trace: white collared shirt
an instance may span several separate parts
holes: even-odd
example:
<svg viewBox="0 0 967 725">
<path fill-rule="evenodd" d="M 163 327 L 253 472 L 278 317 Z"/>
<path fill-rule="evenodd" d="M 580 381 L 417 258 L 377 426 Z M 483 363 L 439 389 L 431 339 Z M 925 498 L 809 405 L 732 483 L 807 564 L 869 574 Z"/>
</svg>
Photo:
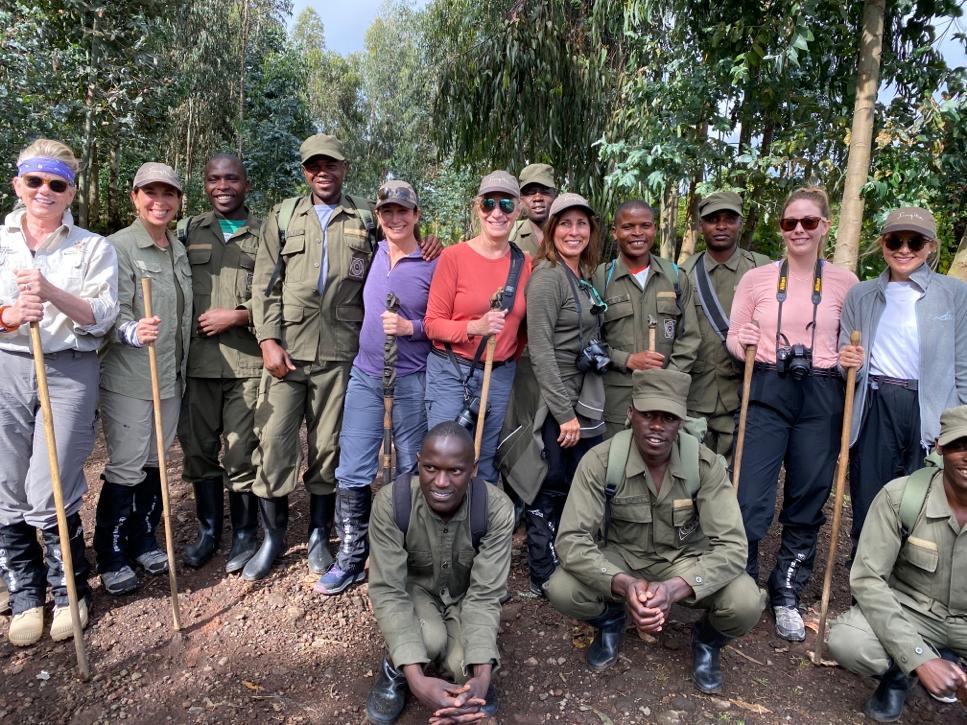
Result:
<svg viewBox="0 0 967 725">
<path fill-rule="evenodd" d="M 95 322 L 90 326 L 79 325 L 49 302 L 44 305 L 44 319 L 39 323 L 43 348 L 47 354 L 64 350 L 93 351 L 99 348 L 103 338 L 113 325 L 119 309 L 117 294 L 117 262 L 115 249 L 101 236 L 75 226 L 70 211 L 65 212 L 62 225 L 43 241 L 33 255 L 28 247 L 22 228 L 24 210 L 20 209 L 8 214 L 0 231 L 0 304 L 13 305 L 20 293 L 14 273 L 16 269 L 38 268 L 50 283 L 65 291 L 85 299 L 90 304 Z M 29 325 L 23 325 L 14 332 L 0 332 L 0 349 L 16 352 L 30 352 Z"/>
</svg>

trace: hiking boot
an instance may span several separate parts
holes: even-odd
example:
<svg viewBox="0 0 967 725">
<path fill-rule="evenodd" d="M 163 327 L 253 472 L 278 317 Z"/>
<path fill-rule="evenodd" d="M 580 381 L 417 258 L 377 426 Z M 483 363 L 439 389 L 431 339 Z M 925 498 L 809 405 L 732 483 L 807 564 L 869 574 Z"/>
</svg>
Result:
<svg viewBox="0 0 967 725">
<path fill-rule="evenodd" d="M 774 606 L 773 609 L 775 620 L 775 631 L 780 638 L 790 641 L 797 642 L 805 641 L 805 626 L 801 615 L 797 607 L 793 606 Z"/>
<path fill-rule="evenodd" d="M 586 652 L 586 662 L 593 671 L 599 672 L 607 669 L 617 662 L 619 646 L 623 637 L 626 618 L 625 608 L 624 604 L 609 603 L 602 614 L 595 618 L 588 620 L 588 623 L 597 629 L 593 640 Z"/>
<path fill-rule="evenodd" d="M 142 553 L 135 557 L 137 563 L 148 575 L 161 575 L 167 573 L 169 564 L 167 556 L 165 552 L 159 548 L 156 548 Z"/>
<path fill-rule="evenodd" d="M 227 557 L 225 568 L 226 573 L 233 573 L 243 569 L 245 565 L 252 557 L 258 549 L 257 532 L 257 522 L 258 508 L 257 497 L 249 492 L 238 493 L 229 491 L 229 500 L 230 516 L 232 527 L 232 545 Z"/>
<path fill-rule="evenodd" d="M 383 661 L 370 692 L 366 704 L 366 715 L 369 722 L 375 725 L 387 725 L 394 722 L 400 715 L 405 705 L 407 686 L 405 675 L 394 667 L 387 656 Z"/>
<path fill-rule="evenodd" d="M 52 640 L 57 641 L 65 640 L 73 637 L 73 627 L 69 606 L 55 606 L 53 613 L 53 618 L 49 633 Z M 78 600 L 78 611 L 81 629 L 86 629 L 89 618 L 88 606 L 86 597 Z"/>
<path fill-rule="evenodd" d="M 193 486 L 198 524 L 198 538 L 186 548 L 183 555 L 183 562 L 189 567 L 198 568 L 209 562 L 220 546 L 223 524 L 224 486 L 221 478 L 212 478 L 193 482 Z"/>
<path fill-rule="evenodd" d="M 55 526 L 42 531 L 47 569 L 47 581 L 52 591 L 55 607 L 63 607 L 68 605 L 68 582 L 65 571 L 63 548 L 58 528 Z M 90 569 L 86 556 L 82 523 L 78 512 L 67 517 L 69 547 L 73 568 L 75 591 L 79 601 L 90 595 L 88 580 Z"/>
<path fill-rule="evenodd" d="M 43 606 L 38 606 L 14 615 L 11 619 L 8 632 L 8 638 L 12 645 L 19 647 L 29 646 L 39 641 L 43 634 Z"/>
<path fill-rule="evenodd" d="M 167 572 L 168 565 L 167 556 L 157 541 L 155 533 L 161 520 L 163 508 L 161 489 L 160 468 L 147 466 L 143 470 L 146 478 L 134 488 L 134 504 L 132 516 L 128 524 L 128 553 L 150 574 L 162 574 Z"/>
<path fill-rule="evenodd" d="M 121 595 L 129 593 L 137 589 L 139 585 L 138 579 L 131 567 L 125 564 L 117 570 L 100 572 L 100 576 L 103 587 L 108 594 L 115 595 Z"/>
<path fill-rule="evenodd" d="M 894 722 L 900 719 L 905 701 L 911 684 L 911 680 L 892 660 L 889 668 L 880 678 L 880 682 L 873 694 L 864 706 L 864 713 L 873 720 L 879 722 Z"/>
<path fill-rule="evenodd" d="M 351 585 L 356 583 L 360 583 L 366 579 L 366 573 L 364 569 L 360 569 L 358 572 L 344 571 L 336 561 L 329 569 L 317 582 L 314 586 L 314 591 L 318 593 L 330 596 L 338 595 Z"/>
</svg>

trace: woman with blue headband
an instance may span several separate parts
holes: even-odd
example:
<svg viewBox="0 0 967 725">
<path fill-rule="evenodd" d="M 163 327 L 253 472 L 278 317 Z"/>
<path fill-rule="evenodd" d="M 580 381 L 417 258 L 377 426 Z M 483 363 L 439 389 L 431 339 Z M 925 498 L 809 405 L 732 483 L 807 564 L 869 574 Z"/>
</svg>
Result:
<svg viewBox="0 0 967 725">
<path fill-rule="evenodd" d="M 79 164 L 69 148 L 56 140 L 38 139 L 21 152 L 12 186 L 22 205 L 8 215 L 0 229 L 0 364 L 4 372 L 0 379 L 0 572 L 9 590 L 12 613 L 8 636 L 14 646 L 28 646 L 42 638 L 47 585 L 53 589 L 54 607 L 50 636 L 57 641 L 73 636 L 65 574 L 51 486 L 47 445 L 38 399 L 30 339 L 30 324 L 38 322 L 44 354 L 74 571 L 82 627 L 87 625 L 89 593 L 83 531 L 79 511 L 87 486 L 82 466 L 93 448 L 98 384 L 97 351 L 118 315 L 116 254 L 104 238 L 74 225 L 69 207 L 76 193 L 75 178 Z"/>
</svg>

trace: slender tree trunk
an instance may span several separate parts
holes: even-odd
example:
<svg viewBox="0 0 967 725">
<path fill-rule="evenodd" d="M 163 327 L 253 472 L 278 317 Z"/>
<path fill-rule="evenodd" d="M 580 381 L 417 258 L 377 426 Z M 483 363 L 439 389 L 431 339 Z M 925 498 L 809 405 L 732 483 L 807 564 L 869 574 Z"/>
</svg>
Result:
<svg viewBox="0 0 967 725">
<path fill-rule="evenodd" d="M 107 205 L 108 209 L 107 229 L 113 229 L 120 228 L 120 212 L 118 200 L 120 195 L 119 185 L 120 167 L 120 155 L 118 147 L 116 143 L 111 147 L 109 156 L 110 162 L 108 193 Z"/>
<path fill-rule="evenodd" d="M 188 117 L 186 139 L 186 159 L 183 184 L 186 192 L 187 192 L 191 179 L 193 156 L 193 132 L 194 110 L 193 99 L 189 97 L 188 102 Z M 186 214 L 188 201 L 188 193 L 182 194 L 182 214 Z"/>
<path fill-rule="evenodd" d="M 854 110 L 845 183 L 835 252 L 833 261 L 852 270 L 856 269 L 864 207 L 861 191 L 868 178 L 870 161 L 876 97 L 879 83 L 879 71 L 882 48 L 885 7 L 885 0 L 865 0 L 862 37 L 859 56 Z"/>
<path fill-rule="evenodd" d="M 243 132 L 245 97 L 245 82 L 246 72 L 245 68 L 247 45 L 249 6 L 248 0 L 243 0 L 243 11 L 241 33 L 241 44 L 239 58 L 238 113 L 237 150 L 237 154 L 241 159 L 243 150 Z"/>
<path fill-rule="evenodd" d="M 92 162 L 94 143 L 94 98 L 95 94 L 100 51 L 97 30 L 97 16 L 93 17 L 91 31 L 91 44 L 89 54 L 89 66 L 91 70 L 89 75 L 85 97 L 85 113 L 82 152 L 79 177 L 77 181 L 78 193 L 78 225 L 84 228 L 89 227 L 91 185 L 96 183 L 96 179 L 91 173 L 90 169 Z"/>
<path fill-rule="evenodd" d="M 669 260 L 675 261 L 677 214 L 679 195 L 677 185 L 669 183 L 662 195 L 660 213 L 660 256 Z"/>
<path fill-rule="evenodd" d="M 961 239 L 958 250 L 952 262 L 947 274 L 963 281 L 967 283 L 967 231 L 966 229 Z"/>
<path fill-rule="evenodd" d="M 681 249 L 678 255 L 678 263 L 683 264 L 687 258 L 694 253 L 699 232 L 698 217 L 698 204 L 700 199 L 696 191 L 697 184 L 699 179 L 693 178 L 689 184 L 686 207 L 687 216 L 685 233 L 682 242 Z"/>
</svg>

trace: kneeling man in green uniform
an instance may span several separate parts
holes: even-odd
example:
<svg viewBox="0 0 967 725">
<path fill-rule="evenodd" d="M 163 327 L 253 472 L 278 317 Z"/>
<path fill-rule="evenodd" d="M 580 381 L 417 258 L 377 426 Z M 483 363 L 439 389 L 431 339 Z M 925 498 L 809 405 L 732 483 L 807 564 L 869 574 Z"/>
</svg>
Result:
<svg viewBox="0 0 967 725">
<path fill-rule="evenodd" d="M 407 689 L 433 713 L 434 725 L 474 721 L 496 713 L 497 701 L 492 676 L 499 662 L 496 638 L 510 564 L 514 516 L 513 505 L 501 491 L 477 478 L 473 442 L 468 431 L 450 420 L 432 428 L 423 441 L 416 475 L 401 477 L 381 490 L 374 499 L 370 523 L 369 591 L 372 607 L 388 650 L 367 702 L 367 717 L 371 723 L 393 723 L 404 708 Z"/>
<path fill-rule="evenodd" d="M 874 499 L 862 530 L 849 580 L 856 605 L 839 617 L 830 629 L 828 649 L 842 666 L 855 673 L 877 677 L 881 681 L 863 711 L 879 723 L 899 720 L 909 687 L 916 677 L 931 696 L 943 702 L 967 701 L 967 675 L 956 661 L 967 656 L 967 449 L 967 404 L 944 411 L 936 452 L 942 456 L 944 467 L 929 467 L 888 483 Z"/>
<path fill-rule="evenodd" d="M 690 378 L 687 374 L 665 368 L 633 372 L 633 397 L 628 413 L 632 427 L 590 450 L 580 462 L 564 509 L 556 544 L 561 565 L 545 586 L 548 598 L 559 611 L 592 624 L 598 630 L 585 656 L 591 669 L 601 671 L 616 662 L 628 612 L 637 631 L 651 634 L 662 630 L 673 603 L 707 610 L 692 632 L 693 678 L 699 690 L 709 693 L 722 689 L 718 652 L 728 641 L 752 630 L 765 606 L 764 594 L 744 571 L 747 543 L 735 494 L 721 459 L 683 429 Z"/>
</svg>

